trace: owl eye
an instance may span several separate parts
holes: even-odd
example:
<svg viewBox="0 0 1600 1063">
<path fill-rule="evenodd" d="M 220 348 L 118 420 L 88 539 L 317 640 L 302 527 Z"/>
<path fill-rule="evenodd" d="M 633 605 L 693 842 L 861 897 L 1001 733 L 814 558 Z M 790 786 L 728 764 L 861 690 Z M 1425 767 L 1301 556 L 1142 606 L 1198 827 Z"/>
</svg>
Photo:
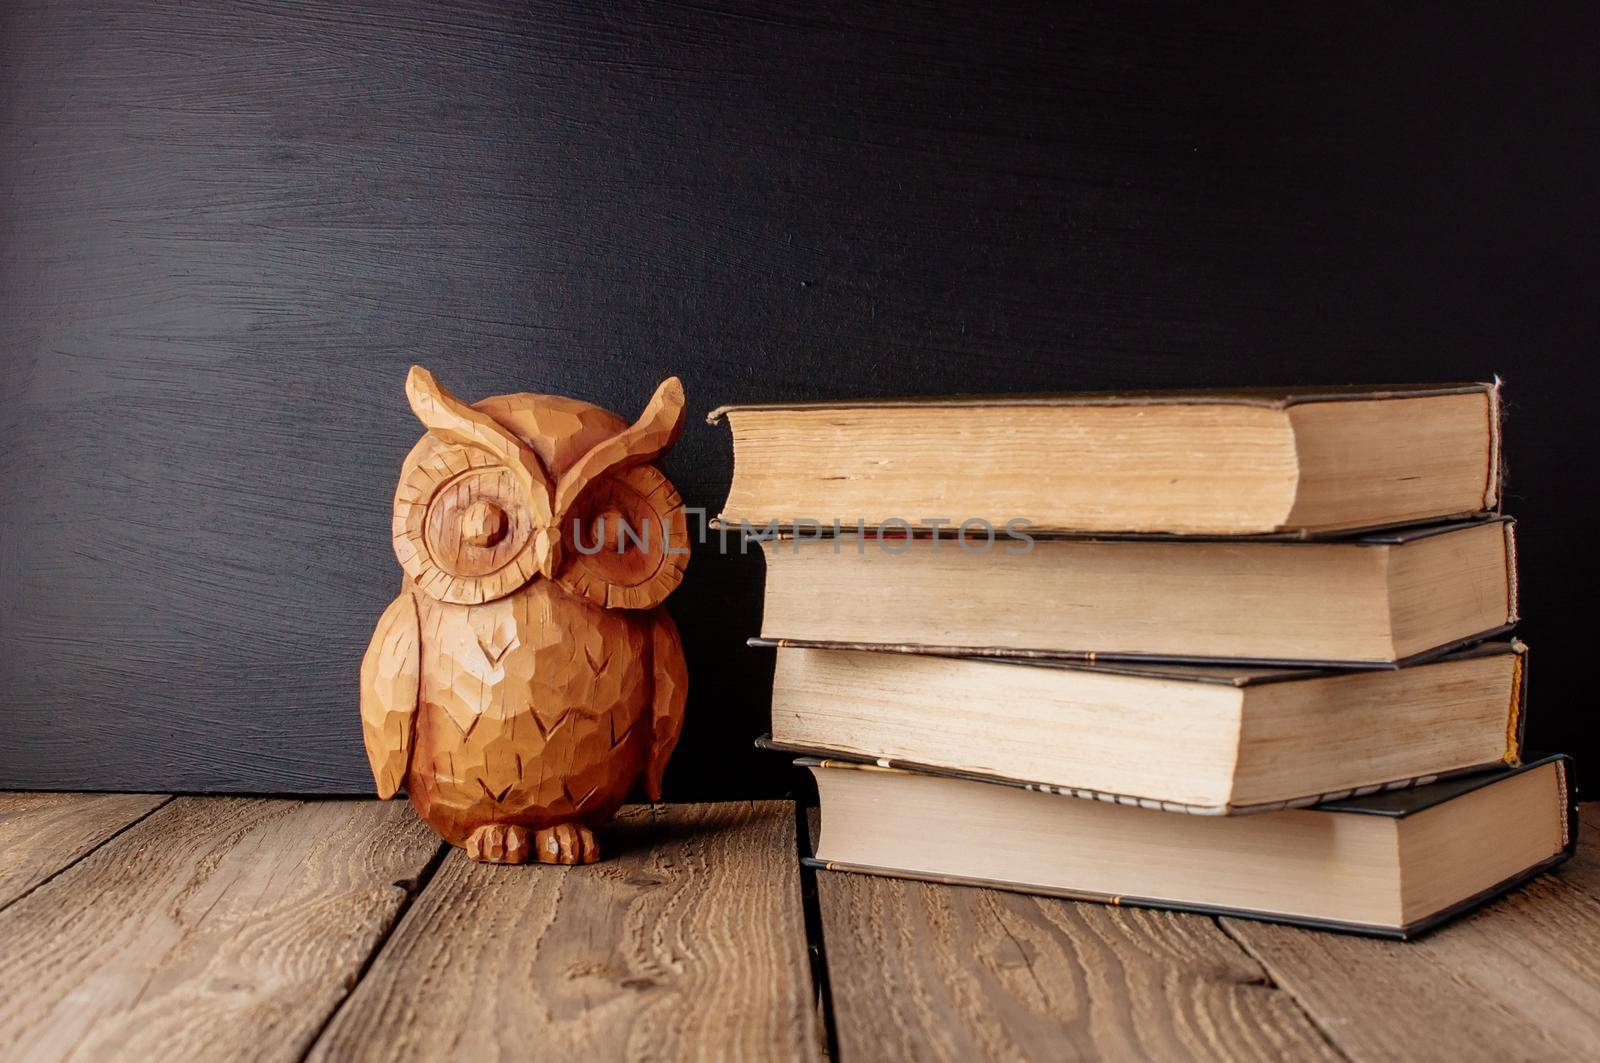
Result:
<svg viewBox="0 0 1600 1063">
<path fill-rule="evenodd" d="M 518 487 L 510 472 L 497 466 L 465 472 L 441 487 L 430 504 L 425 532 L 430 554 L 441 567 L 455 576 L 475 579 L 492 574 L 511 562 L 534 530 L 523 506 L 518 503 Z"/>
<path fill-rule="evenodd" d="M 575 548 L 566 552 L 567 562 L 557 580 L 564 588 L 607 608 L 642 609 L 658 605 L 681 582 L 688 559 L 687 527 L 681 497 L 664 475 L 653 466 L 639 465 L 604 476 L 589 487 L 574 506 L 562 531 Z"/>
<path fill-rule="evenodd" d="M 642 545 L 640 531 L 628 523 L 629 518 L 613 504 L 586 522 L 580 519 L 574 522 L 575 526 L 589 525 L 574 545 L 585 554 L 605 553 L 620 554 L 636 544 Z"/>
<path fill-rule="evenodd" d="M 461 534 L 465 543 L 476 548 L 489 548 L 502 541 L 510 528 L 510 517 L 497 503 L 484 499 L 478 499 L 470 505 L 461 517 Z"/>
<path fill-rule="evenodd" d="M 447 391 L 421 366 L 413 366 L 406 379 L 407 400 L 428 432 L 408 456 L 394 500 L 393 541 L 396 556 L 419 589 L 437 599 L 465 605 L 491 601 L 519 589 L 537 574 L 556 579 L 565 589 L 608 608 L 642 609 L 657 605 L 680 583 L 687 560 L 687 532 L 682 500 L 661 472 L 650 465 L 676 441 L 684 423 L 684 395 L 676 376 L 662 381 L 635 423 L 601 440 L 564 467 L 554 482 L 535 449 L 483 408 L 468 406 Z M 611 551 L 565 550 L 590 523 L 610 541 Z M 536 401 L 537 395 L 501 397 Z"/>
<path fill-rule="evenodd" d="M 477 448 L 441 448 L 417 464 L 402 482 L 394 511 L 396 553 L 405 569 L 427 593 L 442 600 L 470 604 L 492 600 L 525 584 L 538 570 L 532 554 L 536 523 L 524 500 L 523 488 L 514 472 Z"/>
</svg>

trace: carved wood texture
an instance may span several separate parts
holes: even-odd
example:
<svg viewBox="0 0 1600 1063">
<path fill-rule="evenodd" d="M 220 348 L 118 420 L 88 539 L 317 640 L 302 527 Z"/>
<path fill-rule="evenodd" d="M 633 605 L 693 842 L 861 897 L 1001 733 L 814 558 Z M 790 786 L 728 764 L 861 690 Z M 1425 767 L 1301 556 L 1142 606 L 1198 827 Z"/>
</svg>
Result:
<svg viewBox="0 0 1600 1063">
<path fill-rule="evenodd" d="M 419 815 L 445 839 L 483 862 L 589 863 L 599 858 L 593 831 L 613 815 L 642 775 L 653 798 L 681 730 L 688 676 L 680 640 L 661 602 L 680 584 L 688 558 L 682 499 L 654 463 L 683 429 L 683 393 L 675 377 L 661 384 L 636 424 L 574 399 L 526 394 L 493 397 L 468 407 L 416 366 L 405 387 L 413 410 L 428 432 L 406 458 L 395 497 L 392 541 L 405 575 L 401 594 L 382 616 L 361 669 L 363 734 L 380 797 L 390 797 L 403 785 Z"/>
</svg>

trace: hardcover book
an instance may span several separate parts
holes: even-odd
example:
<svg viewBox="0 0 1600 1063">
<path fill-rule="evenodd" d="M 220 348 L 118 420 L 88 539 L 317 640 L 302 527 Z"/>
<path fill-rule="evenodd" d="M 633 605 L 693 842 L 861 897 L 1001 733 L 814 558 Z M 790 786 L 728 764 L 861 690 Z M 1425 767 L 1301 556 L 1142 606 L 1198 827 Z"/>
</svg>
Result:
<svg viewBox="0 0 1600 1063">
<path fill-rule="evenodd" d="M 932 537 L 882 541 L 854 536 L 762 540 L 767 569 L 762 636 L 768 639 L 842 643 L 991 655 L 1284 663 L 1362 667 L 1391 666 L 1504 631 L 1517 620 L 1515 545 L 1511 521 L 1500 519 L 1373 534 L 1351 541 L 1278 541 L 1037 538 L 1029 545 L 997 542 L 985 546 Z"/>
<path fill-rule="evenodd" d="M 831 760 L 801 759 L 816 777 L 821 805 L 821 830 L 813 866 L 1130 905 L 1239 916 L 1408 939 L 1507 890 L 1570 856 L 1578 827 L 1566 758 L 1557 756 L 1519 767 L 1298 809 L 1247 816 L 1192 817 L 1109 801 L 1085 800 L 1014 786 Z"/>
<path fill-rule="evenodd" d="M 1019 518 L 1041 531 L 1223 535 L 1308 535 L 1462 517 L 1497 510 L 1500 492 L 1500 403 L 1497 383 L 1428 386 L 944 398 L 721 407 L 708 419 L 729 421 L 734 441 L 735 474 L 722 516 L 728 522 L 862 521 L 870 528 L 897 521 L 986 519 L 997 526 Z"/>
<path fill-rule="evenodd" d="M 1404 669 L 1364 671 L 1001 660 L 894 653 L 777 643 L 770 748 L 859 759 L 931 773 L 1002 780 L 1043 791 L 1104 798 L 1172 811 L 1215 814 L 1274 811 L 1389 788 L 1432 783 L 1443 776 L 1519 763 L 1525 709 L 1525 646 L 1497 641 Z"/>
</svg>

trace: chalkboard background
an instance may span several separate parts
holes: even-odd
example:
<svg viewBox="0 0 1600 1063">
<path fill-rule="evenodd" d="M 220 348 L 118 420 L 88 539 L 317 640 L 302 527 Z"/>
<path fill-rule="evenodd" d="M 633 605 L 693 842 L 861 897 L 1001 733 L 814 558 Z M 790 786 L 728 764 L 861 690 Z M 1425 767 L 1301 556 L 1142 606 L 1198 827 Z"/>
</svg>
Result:
<svg viewBox="0 0 1600 1063">
<path fill-rule="evenodd" d="M 1591 397 L 1600 337 L 1596 123 L 1600 21 L 1595 5 L 1510 7 L 1501 15 L 1370 5 L 1207 5 L 1186 11 L 1089 7 L 1055 15 L 992 15 L 912 4 L 547 5 L 56 3 L 0 3 L 0 787 L 352 792 L 370 788 L 356 726 L 356 668 L 374 621 L 400 581 L 386 529 L 400 459 L 420 433 L 401 395 L 405 367 L 420 360 L 466 398 L 523 389 L 581 396 L 632 417 L 664 374 L 681 374 L 691 400 L 691 427 L 666 466 L 690 504 L 716 510 L 730 474 L 729 440 L 702 418 L 717 403 L 901 393 L 1482 379 L 1503 374 L 1509 401 L 1510 510 L 1521 518 L 1524 636 L 1534 646 L 1532 744 L 1586 753 L 1591 625 L 1577 610 L 1595 588 L 1585 514 L 1597 443 Z M 761 563 L 701 548 L 672 604 L 690 653 L 693 701 L 668 793 L 679 798 L 773 794 L 788 785 L 783 765 L 748 748 L 765 725 L 770 659 L 742 643 L 758 627 Z"/>
</svg>

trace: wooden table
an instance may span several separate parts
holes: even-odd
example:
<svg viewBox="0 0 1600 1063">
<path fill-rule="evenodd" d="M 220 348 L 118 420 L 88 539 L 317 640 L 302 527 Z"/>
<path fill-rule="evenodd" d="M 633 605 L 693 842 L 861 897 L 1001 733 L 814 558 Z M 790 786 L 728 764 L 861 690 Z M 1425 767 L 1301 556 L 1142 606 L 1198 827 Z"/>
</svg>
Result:
<svg viewBox="0 0 1600 1063">
<path fill-rule="evenodd" d="M 589 868 L 477 866 L 439 844 L 400 803 L 126 795 L 0 794 L 0 1059 L 346 1059 L 527 1058 L 923 1059 L 1214 1058 L 1413 1059 L 1600 1058 L 1600 877 L 1593 825 L 1575 862 L 1419 943 L 1401 944 L 1224 919 L 1153 912 L 799 869 L 796 807 L 780 802 L 630 808 L 609 836 L 613 857 Z"/>
</svg>

